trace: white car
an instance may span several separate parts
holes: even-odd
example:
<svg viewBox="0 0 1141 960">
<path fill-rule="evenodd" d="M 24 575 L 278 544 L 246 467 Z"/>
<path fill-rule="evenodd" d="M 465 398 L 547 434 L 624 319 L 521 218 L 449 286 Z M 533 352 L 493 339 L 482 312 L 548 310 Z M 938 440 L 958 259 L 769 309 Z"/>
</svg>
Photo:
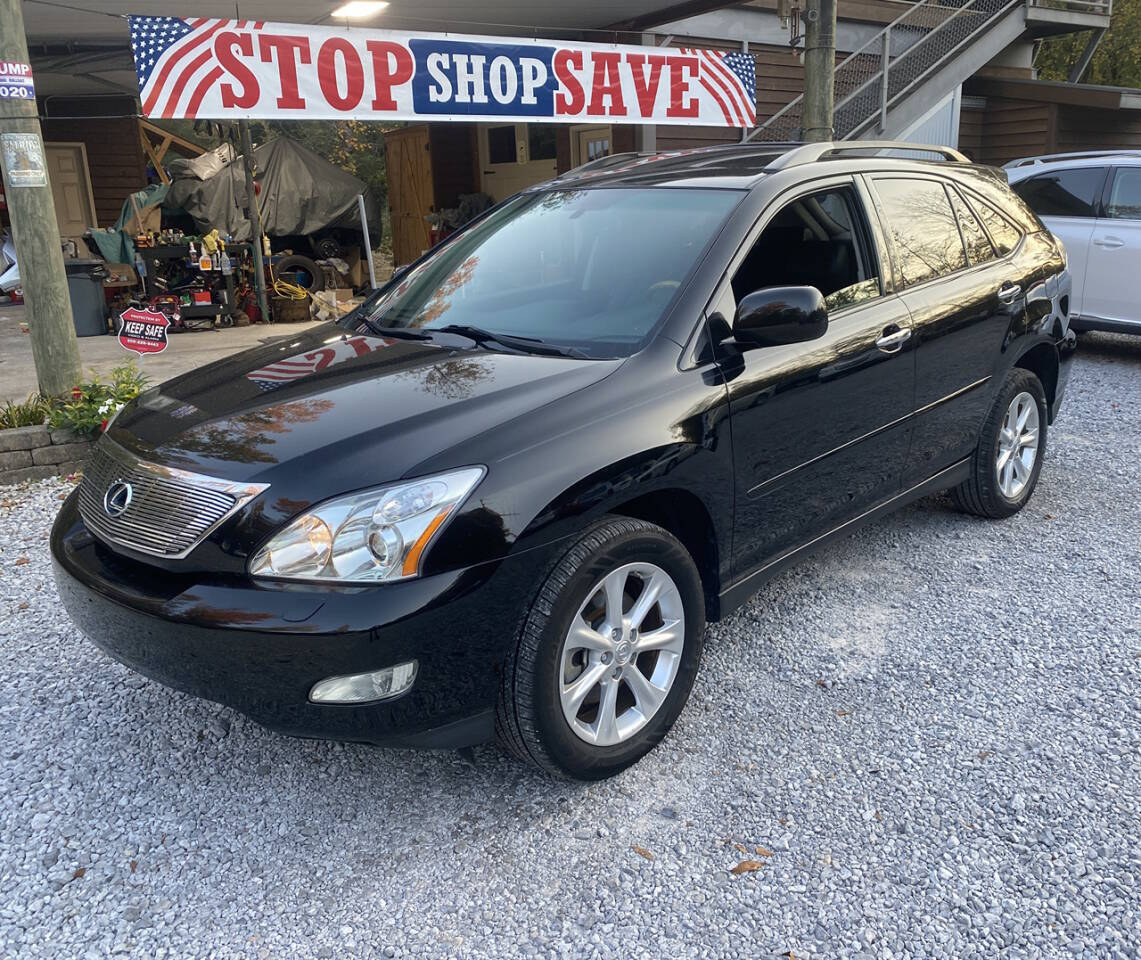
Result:
<svg viewBox="0 0 1141 960">
<path fill-rule="evenodd" d="M 1065 245 L 1073 284 L 1069 323 L 1074 330 L 1100 330 L 1141 334 L 1141 151 L 1104 151 L 1053 155 L 1015 160 L 1005 167 L 1011 186 Z"/>
</svg>

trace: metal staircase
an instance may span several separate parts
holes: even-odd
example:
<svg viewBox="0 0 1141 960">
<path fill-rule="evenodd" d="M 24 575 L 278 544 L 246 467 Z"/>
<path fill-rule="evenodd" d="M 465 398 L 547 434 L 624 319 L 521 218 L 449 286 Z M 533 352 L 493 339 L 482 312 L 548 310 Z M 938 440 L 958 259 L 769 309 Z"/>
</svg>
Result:
<svg viewBox="0 0 1141 960">
<path fill-rule="evenodd" d="M 906 127 L 1015 40 L 1024 32 L 1026 0 L 919 0 L 883 30 L 837 65 L 835 73 L 834 140 L 853 139 L 867 136 L 898 137 Z M 801 95 L 750 133 L 749 139 L 768 141 L 800 140 L 803 99 Z"/>
</svg>

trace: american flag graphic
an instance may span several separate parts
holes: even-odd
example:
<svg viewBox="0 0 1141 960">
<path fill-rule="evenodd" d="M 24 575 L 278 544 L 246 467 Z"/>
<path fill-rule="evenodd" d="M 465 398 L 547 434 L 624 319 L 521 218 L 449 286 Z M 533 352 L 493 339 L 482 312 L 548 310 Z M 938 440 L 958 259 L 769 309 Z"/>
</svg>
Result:
<svg viewBox="0 0 1141 960">
<path fill-rule="evenodd" d="M 260 30 L 264 24 L 260 21 L 128 16 L 131 41 L 144 115 L 164 117 L 182 116 L 194 119 L 205 96 L 225 72 L 216 62 L 211 48 L 214 35 L 227 28 Z"/>
<path fill-rule="evenodd" d="M 727 126 L 751 127 L 756 124 L 756 83 L 755 66 L 752 56 L 743 53 L 704 49 L 685 49 L 681 52 L 698 56 L 701 67 L 698 79 L 703 88 L 709 93 L 723 114 Z"/>
<path fill-rule="evenodd" d="M 249 372 L 245 377 L 263 391 L 270 391 L 313 375 L 330 367 L 394 345 L 397 341 L 390 338 L 367 336 L 355 336 L 338 340 L 314 350 L 285 358 Z"/>
</svg>

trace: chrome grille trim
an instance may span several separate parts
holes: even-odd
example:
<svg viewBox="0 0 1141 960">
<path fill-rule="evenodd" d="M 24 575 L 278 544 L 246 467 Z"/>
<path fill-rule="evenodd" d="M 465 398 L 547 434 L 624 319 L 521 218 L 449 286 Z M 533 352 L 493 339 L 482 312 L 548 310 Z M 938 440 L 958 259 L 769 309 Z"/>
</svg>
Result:
<svg viewBox="0 0 1141 960">
<path fill-rule="evenodd" d="M 183 559 L 216 528 L 243 506 L 268 488 L 268 484 L 240 483 L 168 467 L 143 460 L 103 435 L 94 447 L 85 466 L 78 499 L 79 513 L 90 532 L 101 540 L 142 553 L 168 559 Z M 104 498 L 110 486 L 123 480 L 133 487 L 133 496 L 126 510 L 117 517 L 110 517 L 104 508 Z"/>
</svg>

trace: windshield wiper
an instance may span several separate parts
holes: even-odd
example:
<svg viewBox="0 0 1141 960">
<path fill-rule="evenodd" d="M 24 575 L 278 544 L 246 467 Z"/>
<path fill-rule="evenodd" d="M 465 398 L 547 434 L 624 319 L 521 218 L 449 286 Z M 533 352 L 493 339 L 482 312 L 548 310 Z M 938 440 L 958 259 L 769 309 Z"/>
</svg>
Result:
<svg viewBox="0 0 1141 960">
<path fill-rule="evenodd" d="M 381 336 L 420 341 L 432 339 L 432 333 L 422 330 L 403 327 L 388 327 L 376 325 L 367 317 L 363 321 L 370 331 Z"/>
<path fill-rule="evenodd" d="M 469 338 L 481 345 L 492 343 L 521 351 L 540 355 L 559 356 L 589 359 L 588 355 L 578 348 L 551 344 L 537 338 L 495 333 L 476 326 L 460 324 L 452 324 L 437 328 L 431 328 L 434 333 L 450 333 Z"/>
</svg>

